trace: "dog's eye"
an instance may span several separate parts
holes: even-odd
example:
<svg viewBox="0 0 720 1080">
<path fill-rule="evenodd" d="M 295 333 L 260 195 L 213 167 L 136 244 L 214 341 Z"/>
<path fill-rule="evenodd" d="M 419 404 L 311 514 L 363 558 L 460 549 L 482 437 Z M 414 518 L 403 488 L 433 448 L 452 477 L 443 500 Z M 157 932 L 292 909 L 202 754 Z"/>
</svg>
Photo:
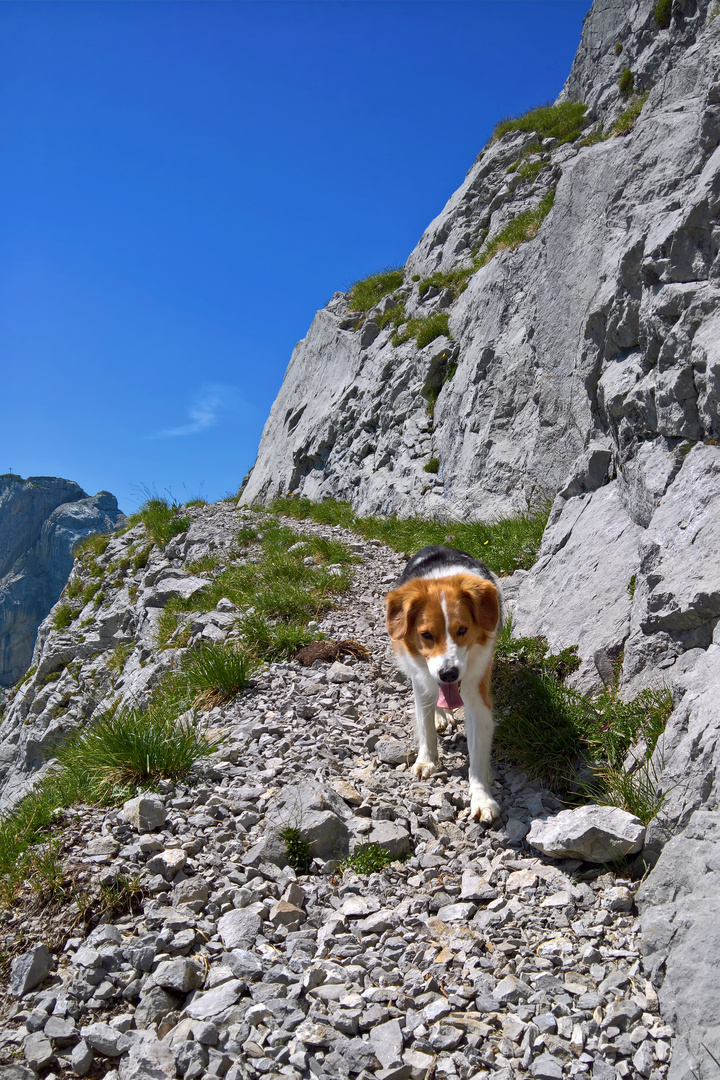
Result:
<svg viewBox="0 0 720 1080">
<path fill-rule="evenodd" d="M 457 637 L 458 636 L 462 636 L 466 634 L 467 632 L 467 628 L 465 627 L 460 627 L 456 632 Z"/>
<path fill-rule="evenodd" d="M 421 632 L 421 637 L 425 640 L 431 642 L 433 641 L 433 637 L 432 633 L 425 631 L 427 632 Z"/>
</svg>

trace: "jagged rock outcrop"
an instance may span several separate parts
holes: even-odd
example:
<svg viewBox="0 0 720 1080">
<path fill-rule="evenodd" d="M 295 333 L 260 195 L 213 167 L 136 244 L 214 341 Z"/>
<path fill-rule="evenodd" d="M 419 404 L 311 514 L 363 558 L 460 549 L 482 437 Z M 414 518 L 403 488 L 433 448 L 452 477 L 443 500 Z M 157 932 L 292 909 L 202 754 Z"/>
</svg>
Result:
<svg viewBox="0 0 720 1080">
<path fill-rule="evenodd" d="M 649 849 L 657 856 L 670 835 L 694 848 L 699 813 L 717 809 L 720 768 L 720 719 L 717 708 L 720 649 L 720 260 L 720 21 L 708 0 L 674 0 L 668 28 L 659 27 L 652 0 L 597 0 L 586 19 L 581 45 L 559 101 L 583 101 L 591 137 L 562 145 L 514 130 L 488 145 L 408 259 L 402 286 L 362 320 L 339 292 L 316 318 L 292 357 L 242 497 L 247 504 L 283 492 L 351 499 L 358 512 L 490 517 L 523 509 L 544 496 L 555 499 L 539 560 L 520 585 L 514 615 L 516 633 L 546 635 L 555 647 L 578 644 L 582 665 L 576 680 L 587 689 L 619 679 L 628 696 L 649 685 L 670 685 L 677 705 L 652 762 L 667 796 L 661 815 L 649 827 Z M 689 970 L 672 951 L 702 938 L 704 896 L 717 883 L 698 868 L 667 916 L 675 927 L 653 975 L 659 984 L 672 971 L 677 1002 Z M 469 277 L 467 289 L 424 286 L 431 274 L 466 266 L 519 214 L 535 209 L 552 188 L 555 202 L 534 239 L 494 256 Z M 676 1080 L 720 1059 L 718 1034 L 701 1011 L 679 1009 L 687 1039 L 669 1075 Z M 381 326 L 392 306 L 402 303 L 411 317 L 448 312 L 450 332 L 417 349 L 411 341 L 393 346 L 393 325 Z M 629 133 L 612 134 L 627 100 L 620 95 L 620 76 L 630 69 L 638 117 Z M 713 950 L 698 959 L 694 992 L 713 997 Z M 423 468 L 435 457 L 440 461 L 436 476 Z"/>
<path fill-rule="evenodd" d="M 123 519 L 115 497 L 108 492 L 102 491 L 91 497 L 76 483 L 56 477 L 30 477 L 24 480 L 14 475 L 0 476 L 0 686 L 11 686 L 25 673 L 30 663 L 38 627 L 60 595 L 73 565 L 73 549 L 80 540 L 92 534 L 112 531 Z"/>
</svg>

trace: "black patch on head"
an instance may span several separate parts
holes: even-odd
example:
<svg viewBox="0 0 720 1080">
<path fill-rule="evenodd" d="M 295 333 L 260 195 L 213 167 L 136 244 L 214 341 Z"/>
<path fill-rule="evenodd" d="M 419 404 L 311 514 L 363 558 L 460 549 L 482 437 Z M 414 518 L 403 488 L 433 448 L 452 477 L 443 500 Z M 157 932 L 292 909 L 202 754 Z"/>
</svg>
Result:
<svg viewBox="0 0 720 1080">
<path fill-rule="evenodd" d="M 422 578 L 445 568 L 458 567 L 473 575 L 492 581 L 492 574 L 488 567 L 465 552 L 460 550 L 439 545 L 429 545 L 417 552 L 408 562 L 397 582 L 395 587 L 401 586 L 414 578 Z"/>
</svg>

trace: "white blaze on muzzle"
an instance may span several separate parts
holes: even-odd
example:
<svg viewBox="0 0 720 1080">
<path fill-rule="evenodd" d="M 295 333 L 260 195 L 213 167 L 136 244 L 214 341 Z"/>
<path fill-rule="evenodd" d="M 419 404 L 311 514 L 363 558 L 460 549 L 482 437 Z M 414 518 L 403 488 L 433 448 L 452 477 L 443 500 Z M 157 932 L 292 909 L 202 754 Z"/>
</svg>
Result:
<svg viewBox="0 0 720 1080">
<path fill-rule="evenodd" d="M 459 707 L 463 704 L 459 688 L 459 683 L 465 672 L 467 664 L 467 648 L 456 643 L 450 633 L 449 619 L 445 594 L 441 594 L 441 606 L 445 617 L 446 639 L 446 648 L 442 654 L 429 658 L 427 662 L 429 672 L 435 678 L 439 685 L 438 704 L 440 708 L 454 709 Z M 447 682 L 442 678 L 441 672 L 456 668 L 457 676 L 455 681 Z"/>
</svg>

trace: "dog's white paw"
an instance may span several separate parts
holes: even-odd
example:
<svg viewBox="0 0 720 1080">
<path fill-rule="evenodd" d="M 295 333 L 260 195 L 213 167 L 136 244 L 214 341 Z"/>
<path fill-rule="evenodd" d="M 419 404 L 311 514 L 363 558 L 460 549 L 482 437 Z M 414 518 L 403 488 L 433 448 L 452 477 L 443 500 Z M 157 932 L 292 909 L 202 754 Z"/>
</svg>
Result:
<svg viewBox="0 0 720 1080">
<path fill-rule="evenodd" d="M 441 734 L 453 727 L 453 720 L 451 715 L 443 710 L 437 709 L 435 713 L 435 728 L 437 732 Z"/>
<path fill-rule="evenodd" d="M 427 779 L 437 771 L 437 764 L 429 761 L 422 761 L 418 760 L 411 768 L 411 773 L 416 777 L 420 779 Z"/>
<path fill-rule="evenodd" d="M 470 816 L 472 820 L 476 820 L 488 825 L 495 820 L 500 814 L 500 806 L 490 797 L 483 794 L 472 795 Z"/>
</svg>

